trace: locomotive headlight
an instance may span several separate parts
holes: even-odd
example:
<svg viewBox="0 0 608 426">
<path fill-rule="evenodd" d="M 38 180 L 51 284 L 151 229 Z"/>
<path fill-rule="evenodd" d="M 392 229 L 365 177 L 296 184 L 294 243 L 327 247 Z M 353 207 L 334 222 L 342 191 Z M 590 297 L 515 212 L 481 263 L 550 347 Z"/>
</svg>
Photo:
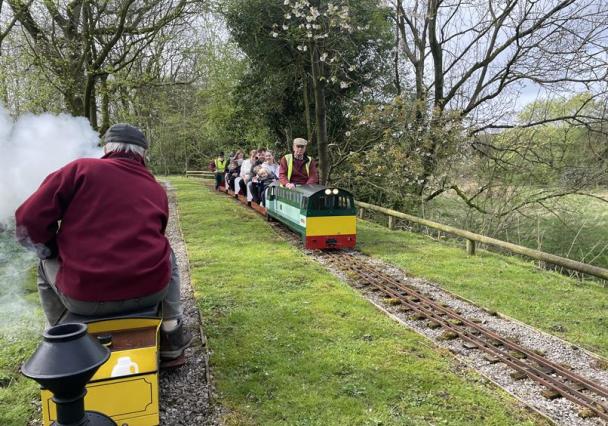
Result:
<svg viewBox="0 0 608 426">
<path fill-rule="evenodd" d="M 331 195 L 332 192 L 331 189 L 328 188 L 324 191 L 326 195 Z"/>
<path fill-rule="evenodd" d="M 337 188 L 335 190 L 334 188 L 332 192 L 334 195 L 338 195 L 339 191 Z"/>
</svg>

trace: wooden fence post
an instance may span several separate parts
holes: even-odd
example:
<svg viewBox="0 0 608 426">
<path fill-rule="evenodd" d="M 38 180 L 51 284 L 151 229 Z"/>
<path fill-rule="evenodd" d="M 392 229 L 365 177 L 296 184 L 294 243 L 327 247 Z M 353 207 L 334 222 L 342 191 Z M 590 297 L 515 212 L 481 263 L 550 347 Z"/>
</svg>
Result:
<svg viewBox="0 0 608 426">
<path fill-rule="evenodd" d="M 361 207 L 360 209 L 359 207 L 359 218 L 362 219 L 364 218 L 364 211 L 365 209 Z"/>
<path fill-rule="evenodd" d="M 394 227 L 394 217 L 390 215 L 388 217 L 388 227 L 391 231 Z"/>
<path fill-rule="evenodd" d="M 467 239 L 466 242 L 466 250 L 468 255 L 475 255 L 476 244 L 474 240 Z"/>
</svg>

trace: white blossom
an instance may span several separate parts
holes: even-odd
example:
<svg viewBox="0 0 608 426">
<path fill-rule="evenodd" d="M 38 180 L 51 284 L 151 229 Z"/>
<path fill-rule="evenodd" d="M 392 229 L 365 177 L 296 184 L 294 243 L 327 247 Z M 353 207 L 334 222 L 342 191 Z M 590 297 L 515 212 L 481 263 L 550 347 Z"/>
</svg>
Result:
<svg viewBox="0 0 608 426">
<path fill-rule="evenodd" d="M 343 88 L 348 88 L 350 84 L 348 82 L 342 81 L 340 83 L 340 88 L 345 89 Z"/>
<path fill-rule="evenodd" d="M 272 32 L 271 35 L 275 38 L 277 38 L 279 34 L 276 32 Z"/>
<path fill-rule="evenodd" d="M 284 24 L 285 25 L 282 25 L 283 30 L 288 30 L 288 26 Z"/>
<path fill-rule="evenodd" d="M 325 61 L 328 55 L 325 51 L 320 57 L 321 62 L 322 61 Z"/>
<path fill-rule="evenodd" d="M 350 131 L 346 131 L 345 134 L 346 137 L 350 137 L 351 136 L 351 132 Z"/>
</svg>

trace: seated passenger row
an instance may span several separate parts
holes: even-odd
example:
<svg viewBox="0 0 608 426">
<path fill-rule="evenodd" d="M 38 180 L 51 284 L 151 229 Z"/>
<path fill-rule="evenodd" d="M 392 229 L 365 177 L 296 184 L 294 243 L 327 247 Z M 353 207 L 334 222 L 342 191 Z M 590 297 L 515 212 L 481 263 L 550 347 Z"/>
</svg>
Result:
<svg viewBox="0 0 608 426">
<path fill-rule="evenodd" d="M 264 195 L 266 188 L 272 184 L 278 182 L 283 186 L 290 188 L 298 184 L 318 184 L 318 176 L 315 162 L 305 154 L 307 140 L 300 138 L 296 138 L 293 143 L 294 153 L 285 155 L 278 165 L 272 152 L 264 148 L 251 150 L 249 158 L 245 160 L 243 153 L 240 149 L 229 156 L 229 161 L 226 162 L 223 151 L 210 165 L 211 170 L 215 172 L 216 182 L 216 191 L 223 182 L 229 189 L 238 194 L 246 195 L 248 203 L 254 202 L 265 205 Z"/>
</svg>

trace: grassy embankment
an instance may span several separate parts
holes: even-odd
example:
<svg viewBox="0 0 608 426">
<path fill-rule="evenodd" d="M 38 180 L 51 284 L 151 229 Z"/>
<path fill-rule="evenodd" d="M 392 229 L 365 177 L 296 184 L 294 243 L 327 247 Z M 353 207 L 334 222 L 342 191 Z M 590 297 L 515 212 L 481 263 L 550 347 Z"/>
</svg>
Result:
<svg viewBox="0 0 608 426">
<path fill-rule="evenodd" d="M 29 358 L 40 341 L 43 324 L 42 316 L 38 301 L 33 271 L 28 271 L 28 267 L 32 262 L 30 257 L 23 258 L 22 253 L 6 235 L 0 235 L 0 310 L 2 317 L 0 324 L 0 425 L 13 426 L 24 426 L 34 413 L 34 407 L 31 402 L 39 396 L 38 385 L 22 376 L 19 371 L 22 362 Z"/>
<path fill-rule="evenodd" d="M 221 404 L 227 409 L 224 419 L 228 425 L 279 424 L 376 424 L 413 425 L 422 424 L 499 425 L 530 424 L 543 421 L 520 409 L 508 395 L 486 383 L 474 372 L 462 371 L 457 375 L 454 371 L 459 369 L 450 355 L 435 349 L 430 342 L 396 324 L 375 309 L 358 294 L 270 230 L 260 217 L 226 197 L 214 194 L 193 179 L 173 178 L 171 182 L 177 190 L 181 222 L 189 253 L 196 296 L 206 322 L 205 326 L 212 352 L 211 362 Z"/>
<path fill-rule="evenodd" d="M 534 262 L 479 250 L 476 256 L 467 256 L 462 244 L 458 245 L 454 241 L 439 242 L 422 235 L 403 231 L 390 231 L 384 227 L 364 221 L 358 221 L 358 247 L 363 252 L 383 259 L 402 268 L 413 275 L 428 279 L 461 296 L 470 299 L 480 306 L 501 312 L 528 324 L 559 336 L 608 357 L 608 319 L 606 313 L 608 306 L 608 289 L 593 281 L 581 282 L 553 272 L 541 271 L 535 267 Z"/>
</svg>

